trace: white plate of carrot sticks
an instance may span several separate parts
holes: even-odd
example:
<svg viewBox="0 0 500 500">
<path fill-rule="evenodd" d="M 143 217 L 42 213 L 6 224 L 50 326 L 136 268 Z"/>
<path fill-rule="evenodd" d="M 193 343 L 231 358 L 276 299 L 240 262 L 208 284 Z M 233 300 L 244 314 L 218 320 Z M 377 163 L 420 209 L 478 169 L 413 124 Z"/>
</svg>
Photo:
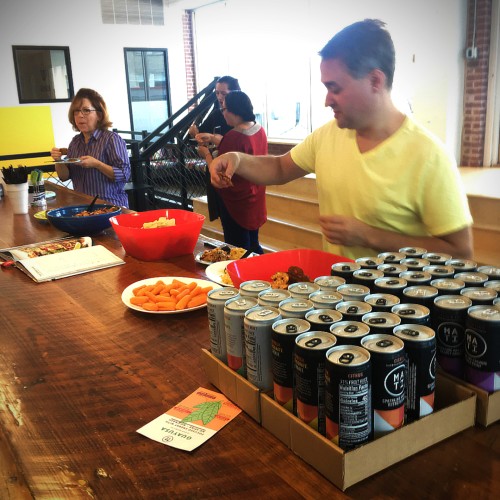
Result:
<svg viewBox="0 0 500 500">
<path fill-rule="evenodd" d="M 209 291 L 220 286 L 211 281 L 193 278 L 179 277 L 157 277 L 146 279 L 133 283 L 123 290 L 121 298 L 124 304 L 128 307 L 134 310 L 154 314 L 175 314 L 187 312 L 199 309 L 206 307 L 207 295 Z"/>
</svg>

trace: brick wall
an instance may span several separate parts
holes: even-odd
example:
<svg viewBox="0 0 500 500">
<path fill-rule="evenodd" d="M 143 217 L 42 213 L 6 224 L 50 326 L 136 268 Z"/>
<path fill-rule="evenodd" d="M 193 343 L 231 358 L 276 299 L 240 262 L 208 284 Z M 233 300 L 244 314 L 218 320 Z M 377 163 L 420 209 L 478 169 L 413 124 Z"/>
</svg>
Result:
<svg viewBox="0 0 500 500">
<path fill-rule="evenodd" d="M 474 32 L 474 17 L 475 17 L 475 44 L 478 50 L 478 57 L 474 60 L 466 60 L 465 75 L 464 108 L 464 114 L 460 166 L 482 166 L 483 162 L 486 114 L 489 54 L 492 6 L 492 0 L 468 0 L 467 39 L 466 47 L 472 47 Z M 476 17 L 474 14 L 476 4 Z"/>
<path fill-rule="evenodd" d="M 195 66 L 194 38 L 193 33 L 193 20 L 194 12 L 190 10 L 186 10 L 183 15 L 183 37 L 185 60 L 186 83 L 187 87 L 187 100 L 188 100 L 197 94 L 197 86 Z"/>
</svg>

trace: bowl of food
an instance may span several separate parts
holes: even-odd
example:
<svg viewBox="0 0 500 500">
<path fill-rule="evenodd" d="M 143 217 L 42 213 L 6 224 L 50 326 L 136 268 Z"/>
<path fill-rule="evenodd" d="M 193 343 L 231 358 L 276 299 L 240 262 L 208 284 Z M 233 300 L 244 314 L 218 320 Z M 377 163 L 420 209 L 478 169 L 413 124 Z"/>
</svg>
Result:
<svg viewBox="0 0 500 500">
<path fill-rule="evenodd" d="M 229 263 L 226 268 L 232 282 L 235 287 L 239 287 L 242 282 L 256 279 L 273 282 L 273 278 L 277 273 L 289 274 L 293 274 L 293 277 L 298 277 L 302 281 L 311 281 L 320 276 L 330 275 L 332 265 L 338 262 L 352 262 L 352 259 L 319 250 L 309 249 L 293 249 L 256 256 L 249 259 L 236 260 Z M 286 279 L 286 276 L 280 275 L 274 279 L 276 281 Z"/>
<path fill-rule="evenodd" d="M 110 204 L 95 204 L 91 212 L 87 212 L 88 204 L 82 205 L 70 206 L 52 209 L 46 212 L 46 216 L 49 222 L 55 227 L 60 230 L 76 236 L 93 235 L 99 233 L 110 226 L 110 218 L 121 213 L 121 208 Z"/>
<path fill-rule="evenodd" d="M 178 256 L 192 253 L 201 231 L 205 219 L 204 215 L 180 209 L 159 209 L 149 211 L 118 215 L 111 218 L 110 222 L 127 254 L 141 260 L 148 261 L 162 260 Z"/>
</svg>

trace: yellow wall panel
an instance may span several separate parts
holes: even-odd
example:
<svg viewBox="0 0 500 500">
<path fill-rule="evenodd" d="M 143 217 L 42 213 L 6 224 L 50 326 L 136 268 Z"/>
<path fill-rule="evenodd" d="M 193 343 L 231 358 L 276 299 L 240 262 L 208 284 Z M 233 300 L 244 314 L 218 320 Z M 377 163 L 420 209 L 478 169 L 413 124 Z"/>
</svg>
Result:
<svg viewBox="0 0 500 500">
<path fill-rule="evenodd" d="M 48 152 L 54 146 L 54 136 L 50 106 L 19 106 L 17 107 L 0 107 L 0 155 L 9 155 L 40 152 Z M 0 161 L 0 167 L 12 165 L 14 166 L 23 165 L 30 166 L 43 164 L 46 161 L 50 161 L 49 157 L 6 161 Z"/>
</svg>

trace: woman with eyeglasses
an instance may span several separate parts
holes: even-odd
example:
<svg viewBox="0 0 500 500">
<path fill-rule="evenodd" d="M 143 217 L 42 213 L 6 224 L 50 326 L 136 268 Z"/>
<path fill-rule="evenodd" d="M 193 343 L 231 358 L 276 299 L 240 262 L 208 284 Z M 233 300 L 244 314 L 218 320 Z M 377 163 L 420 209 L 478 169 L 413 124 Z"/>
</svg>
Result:
<svg viewBox="0 0 500 500">
<path fill-rule="evenodd" d="M 74 130 L 80 132 L 71 141 L 66 151 L 60 148 L 53 148 L 50 154 L 55 161 L 61 161 L 62 155 L 67 153 L 67 158 L 76 161 L 54 164 L 60 181 L 72 180 L 74 190 L 93 196 L 98 195 L 102 199 L 114 205 L 128 207 L 128 197 L 124 189 L 125 184 L 129 179 L 131 174 L 129 157 L 125 141 L 116 133 L 107 129 L 112 126 L 105 101 L 99 93 L 92 89 L 82 88 L 77 93 L 73 99 L 68 112 L 68 118 Z"/>
<path fill-rule="evenodd" d="M 267 215 L 265 193 L 265 186 L 255 184 L 235 174 L 232 178 L 232 186 L 224 189 L 217 189 L 219 211 L 225 242 L 260 254 L 264 253 L 258 238 L 259 228 L 267 221 Z M 243 91 L 233 91 L 227 94 L 221 109 L 226 122 L 232 129 L 224 135 L 219 145 L 219 153 L 236 152 L 241 152 L 253 155 L 266 155 L 268 151 L 267 137 L 263 128 L 256 121 L 252 103 L 248 96 Z M 209 148 L 205 146 L 199 146 L 199 152 L 205 159 L 209 167 L 213 159 Z"/>
</svg>

